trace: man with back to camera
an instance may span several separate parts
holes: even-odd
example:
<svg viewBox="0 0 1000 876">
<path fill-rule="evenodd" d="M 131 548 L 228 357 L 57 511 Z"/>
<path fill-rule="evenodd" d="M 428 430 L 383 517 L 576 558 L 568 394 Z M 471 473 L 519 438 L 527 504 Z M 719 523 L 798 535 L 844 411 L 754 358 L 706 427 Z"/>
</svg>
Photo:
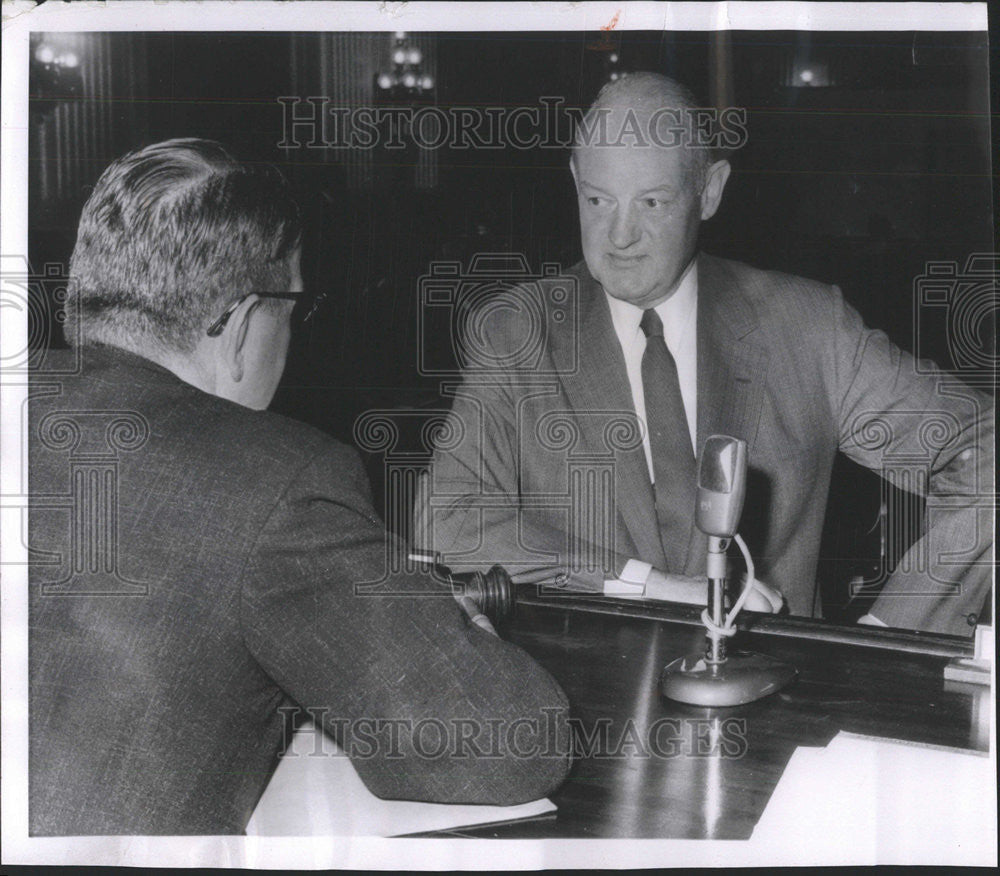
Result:
<svg viewBox="0 0 1000 876">
<path fill-rule="evenodd" d="M 57 383 L 36 379 L 30 409 L 31 546 L 47 561 L 30 567 L 30 834 L 242 834 L 277 760 L 290 702 L 306 708 L 347 751 L 370 791 L 381 797 L 465 803 L 514 804 L 543 796 L 563 782 L 569 765 L 566 696 L 525 652 L 474 625 L 442 586 L 422 575 L 400 575 L 371 589 L 384 573 L 387 535 L 371 506 L 367 481 L 354 451 L 310 428 L 266 411 L 283 371 L 294 303 L 302 297 L 299 211 L 275 169 L 240 165 L 213 141 L 183 139 L 156 144 L 118 159 L 103 173 L 83 211 L 71 264 L 68 337 L 80 340 L 80 372 Z M 117 463 L 117 480 L 75 481 L 71 463 L 107 469 L 109 454 Z M 443 758 L 440 745 L 413 736 L 431 723 L 448 734 Z M 51 502 L 71 483 L 78 500 L 69 513 Z"/>
<path fill-rule="evenodd" d="M 762 579 L 782 593 L 792 615 L 821 616 L 816 567 L 832 464 L 837 450 L 894 480 L 892 460 L 922 460 L 929 474 L 929 526 L 886 583 L 863 623 L 970 635 L 990 587 L 992 534 L 990 509 L 975 497 L 991 492 L 993 429 L 992 399 L 965 386 L 942 388 L 944 375 L 893 346 L 882 332 L 869 330 L 835 287 L 698 253 L 698 231 L 720 206 L 731 166 L 700 145 L 695 100 L 683 86 L 657 73 L 634 73 L 604 86 L 577 131 L 570 166 L 577 190 L 584 261 L 567 271 L 578 297 L 573 319 L 552 290 L 565 280 L 539 280 L 541 327 L 516 296 L 471 321 L 484 363 L 517 363 L 526 336 L 544 339 L 533 374 L 507 367 L 466 370 L 451 411 L 465 439 L 437 449 L 416 508 L 415 536 L 456 570 L 503 563 L 522 581 L 541 581 L 570 590 L 602 590 L 606 579 L 620 579 L 648 596 L 704 605 L 706 540 L 693 524 L 698 451 L 711 433 L 740 437 L 749 444 L 747 493 L 741 527 Z M 603 539 L 600 507 L 581 525 L 579 504 L 568 509 L 573 456 L 615 461 L 611 535 Z M 769 587 L 746 605 L 765 612 L 780 605 Z M 639 422 L 640 442 L 608 426 L 622 417 Z"/>
</svg>

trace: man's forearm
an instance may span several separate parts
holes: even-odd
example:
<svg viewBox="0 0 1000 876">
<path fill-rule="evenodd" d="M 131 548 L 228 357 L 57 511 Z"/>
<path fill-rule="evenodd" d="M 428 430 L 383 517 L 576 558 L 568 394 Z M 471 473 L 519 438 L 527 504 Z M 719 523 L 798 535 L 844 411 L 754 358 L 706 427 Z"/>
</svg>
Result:
<svg viewBox="0 0 1000 876">
<path fill-rule="evenodd" d="M 509 507 L 497 506 L 496 498 L 487 508 L 481 495 L 456 495 L 458 488 L 451 483 L 447 495 L 452 498 L 446 503 L 425 495 L 416 512 L 415 539 L 421 539 L 420 548 L 437 552 L 443 564 L 455 571 L 485 570 L 494 565 L 502 565 L 517 584 L 542 584 L 600 592 L 605 580 L 620 574 L 629 558 L 614 550 L 614 545 L 598 544 L 571 537 L 567 529 L 546 521 L 527 517 L 515 507 L 517 500 L 508 497 Z"/>
</svg>

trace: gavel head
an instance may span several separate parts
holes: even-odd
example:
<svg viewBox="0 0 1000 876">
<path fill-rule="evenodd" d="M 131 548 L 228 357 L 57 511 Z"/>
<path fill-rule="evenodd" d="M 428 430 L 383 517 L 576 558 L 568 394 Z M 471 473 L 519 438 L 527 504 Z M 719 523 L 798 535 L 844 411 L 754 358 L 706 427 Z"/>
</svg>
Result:
<svg viewBox="0 0 1000 876">
<path fill-rule="evenodd" d="M 495 626 L 502 624 L 514 616 L 516 601 L 516 588 L 506 570 L 499 565 L 495 565 L 486 572 L 471 572 L 452 575 L 453 583 L 464 585 L 464 592 L 479 608 Z"/>
</svg>

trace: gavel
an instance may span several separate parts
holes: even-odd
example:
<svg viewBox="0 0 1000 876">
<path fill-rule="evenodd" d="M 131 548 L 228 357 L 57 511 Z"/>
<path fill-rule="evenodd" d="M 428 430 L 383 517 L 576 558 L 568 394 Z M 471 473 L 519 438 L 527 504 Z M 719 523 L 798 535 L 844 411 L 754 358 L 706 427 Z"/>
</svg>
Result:
<svg viewBox="0 0 1000 876">
<path fill-rule="evenodd" d="M 502 625 L 514 616 L 516 604 L 516 587 L 506 569 L 499 565 L 495 565 L 485 572 L 475 571 L 458 573 L 441 564 L 436 554 L 424 551 L 415 551 L 410 554 L 410 559 L 424 565 L 434 578 L 450 586 L 454 595 L 461 602 L 466 598 L 485 616 L 492 626 Z"/>
</svg>

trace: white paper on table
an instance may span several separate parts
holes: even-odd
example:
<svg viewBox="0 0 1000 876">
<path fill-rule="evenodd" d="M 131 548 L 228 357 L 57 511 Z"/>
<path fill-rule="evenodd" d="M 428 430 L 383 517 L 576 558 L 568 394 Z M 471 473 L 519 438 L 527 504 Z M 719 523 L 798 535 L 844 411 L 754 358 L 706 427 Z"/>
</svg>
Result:
<svg viewBox="0 0 1000 876">
<path fill-rule="evenodd" d="M 247 836 L 366 836 L 387 837 L 503 822 L 532 817 L 555 811 L 557 807 L 546 798 L 513 806 L 464 805 L 385 800 L 377 797 L 367 789 L 348 758 L 332 739 L 324 735 L 312 723 L 299 728 L 286 754 L 281 759 L 247 826 Z"/>
<path fill-rule="evenodd" d="M 751 838 L 784 850 L 801 863 L 856 863 L 985 864 L 996 860 L 997 830 L 996 826 L 995 763 L 988 755 L 970 751 L 841 733 L 825 748 L 798 748 L 793 754 Z"/>
</svg>

